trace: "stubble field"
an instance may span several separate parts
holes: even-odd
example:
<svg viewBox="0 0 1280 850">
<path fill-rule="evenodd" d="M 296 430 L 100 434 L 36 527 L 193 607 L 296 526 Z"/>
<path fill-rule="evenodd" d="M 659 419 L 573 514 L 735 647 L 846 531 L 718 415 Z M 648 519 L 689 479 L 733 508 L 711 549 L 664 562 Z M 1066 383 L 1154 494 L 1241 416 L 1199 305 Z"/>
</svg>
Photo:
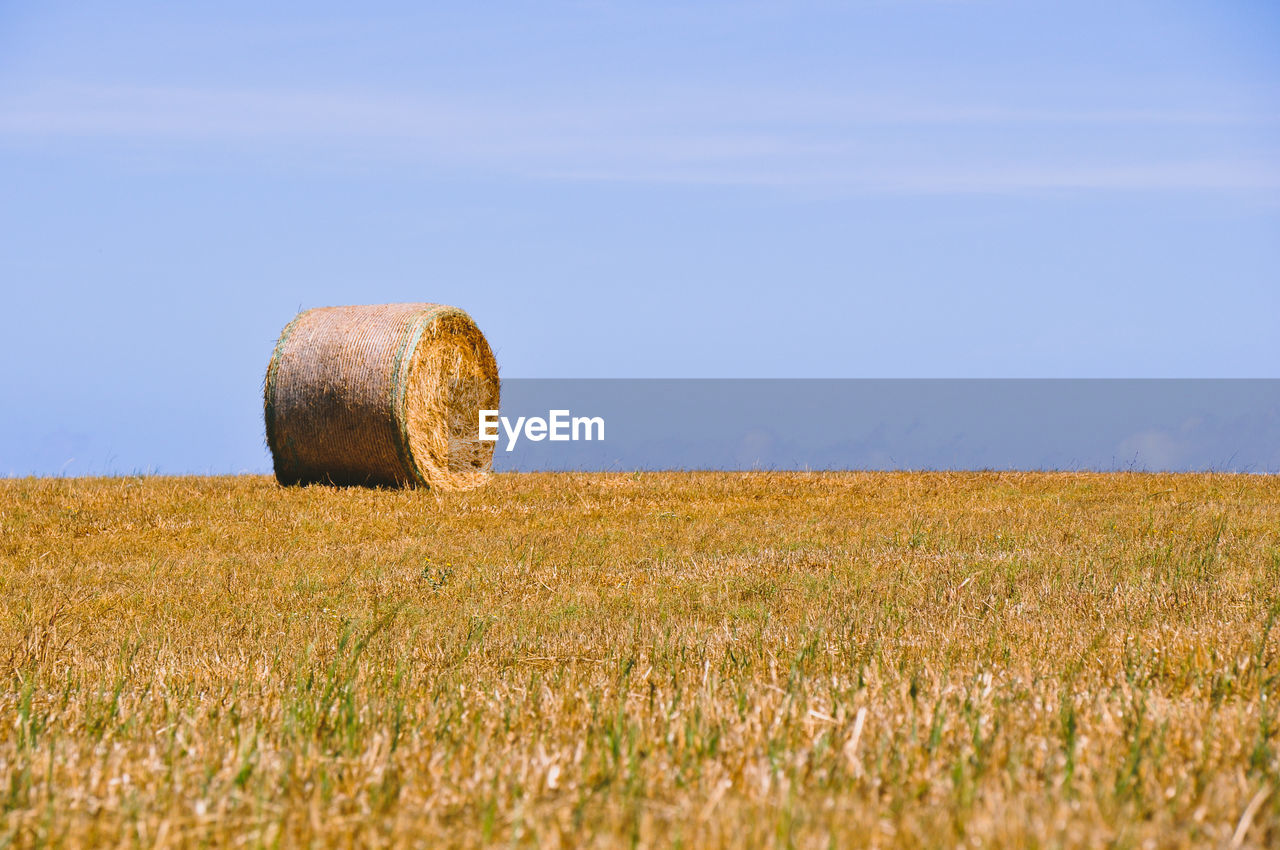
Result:
<svg viewBox="0 0 1280 850">
<path fill-rule="evenodd" d="M 499 474 L 481 491 L 446 493 L 279 487 L 265 477 L 0 480 L 0 847 L 46 845 L 746 846 L 1277 847 L 1280 834 L 1280 477 L 1231 475 L 843 473 Z"/>
</svg>

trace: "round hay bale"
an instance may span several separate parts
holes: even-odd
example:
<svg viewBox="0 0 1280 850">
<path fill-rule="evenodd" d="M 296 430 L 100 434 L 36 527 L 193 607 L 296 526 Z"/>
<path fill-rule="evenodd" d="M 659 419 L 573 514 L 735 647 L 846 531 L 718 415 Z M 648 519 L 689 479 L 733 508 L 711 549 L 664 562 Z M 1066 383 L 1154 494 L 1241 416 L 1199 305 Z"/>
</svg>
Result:
<svg viewBox="0 0 1280 850">
<path fill-rule="evenodd" d="M 482 485 L 490 468 L 495 443 L 478 439 L 478 411 L 498 408 L 499 386 L 496 361 L 484 336 L 464 310 L 435 304 L 418 303 L 317 308 L 301 313 L 283 329 L 268 366 L 264 392 L 266 433 L 277 480 L 284 485 L 306 483 L 463 489 Z"/>
</svg>

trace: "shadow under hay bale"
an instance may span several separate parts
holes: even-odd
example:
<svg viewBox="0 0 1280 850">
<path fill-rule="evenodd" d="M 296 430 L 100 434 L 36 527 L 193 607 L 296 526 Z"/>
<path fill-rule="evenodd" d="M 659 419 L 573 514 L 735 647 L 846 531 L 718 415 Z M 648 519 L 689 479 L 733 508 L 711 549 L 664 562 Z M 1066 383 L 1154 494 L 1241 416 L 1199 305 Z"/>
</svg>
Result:
<svg viewBox="0 0 1280 850">
<path fill-rule="evenodd" d="M 266 433 L 277 480 L 286 485 L 305 483 L 401 487 L 428 486 L 443 490 L 472 488 L 483 483 L 492 463 L 494 443 L 478 441 L 478 411 L 498 408 L 499 386 L 496 361 L 484 336 L 464 310 L 441 305 L 420 303 L 316 308 L 300 314 L 284 328 L 268 365 L 264 391 Z"/>
</svg>

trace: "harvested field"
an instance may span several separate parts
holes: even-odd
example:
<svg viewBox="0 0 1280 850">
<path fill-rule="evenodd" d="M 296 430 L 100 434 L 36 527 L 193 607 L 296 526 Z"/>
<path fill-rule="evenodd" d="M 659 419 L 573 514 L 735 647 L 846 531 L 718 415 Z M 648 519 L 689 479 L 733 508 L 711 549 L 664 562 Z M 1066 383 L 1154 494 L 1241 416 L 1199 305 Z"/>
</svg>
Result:
<svg viewBox="0 0 1280 850">
<path fill-rule="evenodd" d="M 1280 478 L 1272 476 L 1102 474 L 649 473 L 497 475 L 480 491 L 279 488 L 269 477 L 0 480 L 0 845 L 215 845 L 840 846 L 1280 846 Z"/>
</svg>

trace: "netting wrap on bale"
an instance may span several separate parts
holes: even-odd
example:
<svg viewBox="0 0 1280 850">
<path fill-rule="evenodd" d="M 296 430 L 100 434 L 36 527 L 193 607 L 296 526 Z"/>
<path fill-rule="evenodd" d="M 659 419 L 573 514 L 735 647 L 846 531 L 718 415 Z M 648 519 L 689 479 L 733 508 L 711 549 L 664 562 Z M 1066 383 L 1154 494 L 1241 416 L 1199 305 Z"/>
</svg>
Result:
<svg viewBox="0 0 1280 850">
<path fill-rule="evenodd" d="M 428 486 L 440 489 L 462 489 L 481 485 L 491 466 L 495 443 L 478 439 L 478 411 L 498 408 L 499 384 L 495 359 L 485 338 L 465 311 L 447 306 L 421 303 L 317 308 L 303 312 L 285 327 L 270 359 L 264 389 L 266 432 L 276 476 L 280 484 L 317 483 L 376 486 Z"/>
</svg>

